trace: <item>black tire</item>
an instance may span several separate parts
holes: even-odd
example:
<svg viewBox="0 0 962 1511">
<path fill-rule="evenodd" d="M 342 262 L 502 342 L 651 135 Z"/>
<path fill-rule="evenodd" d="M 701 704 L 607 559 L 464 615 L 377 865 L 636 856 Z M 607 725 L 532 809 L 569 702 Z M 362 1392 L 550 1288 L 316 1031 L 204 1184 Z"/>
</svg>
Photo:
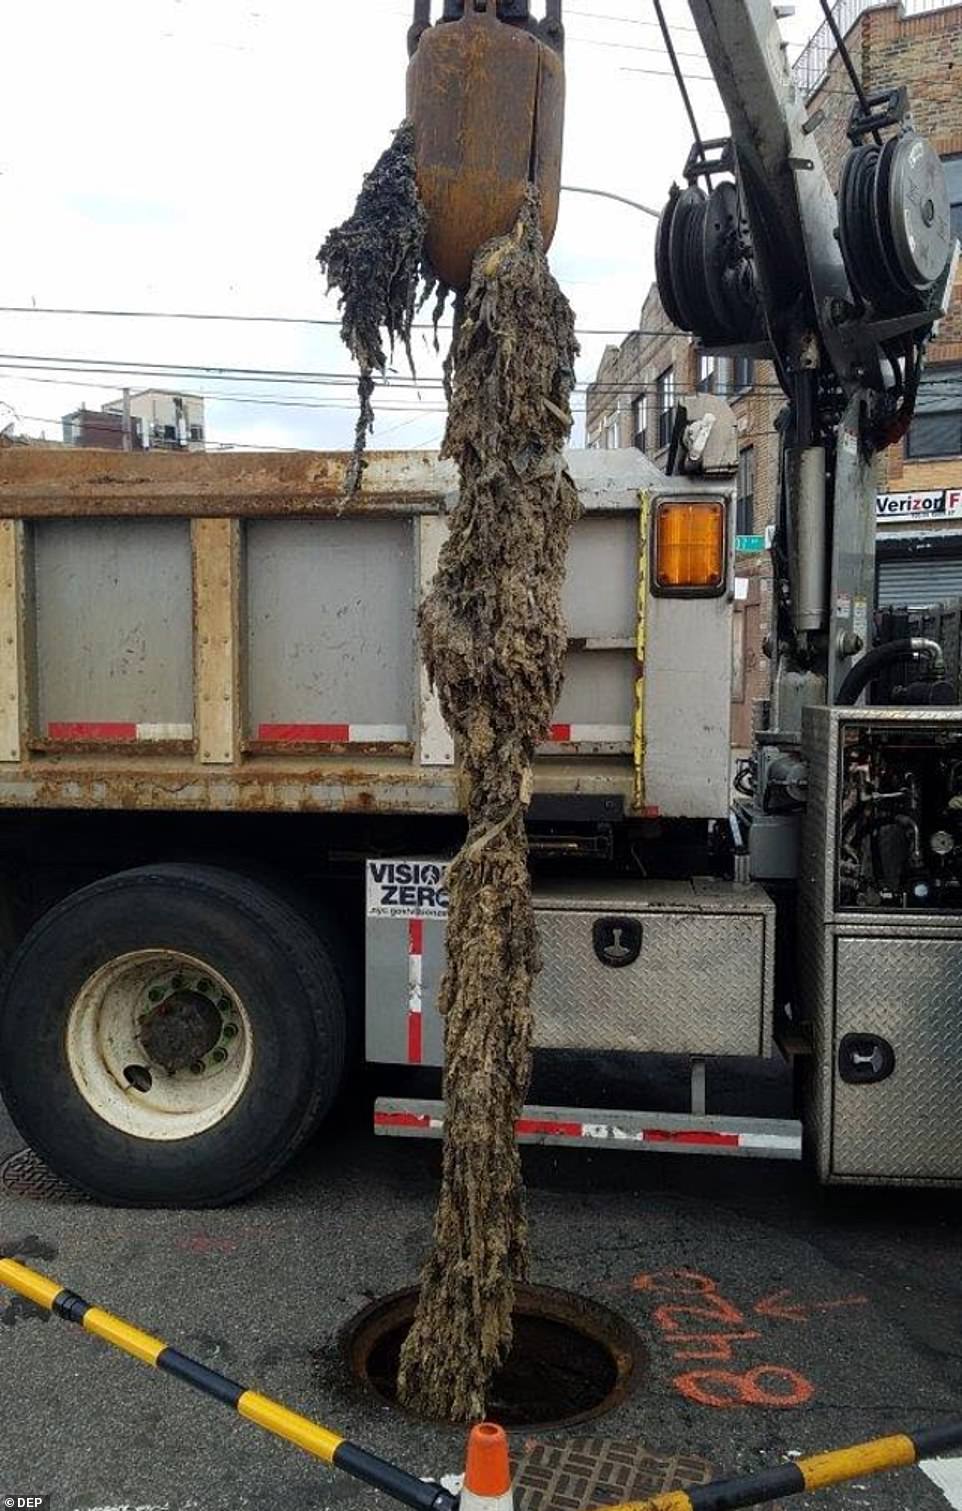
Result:
<svg viewBox="0 0 962 1511">
<path fill-rule="evenodd" d="M 98 1199 L 121 1205 L 200 1207 L 231 1203 L 260 1186 L 286 1163 L 328 1110 L 337 1095 L 345 1065 L 346 1006 L 330 951 L 297 910 L 261 884 L 226 870 L 197 865 L 157 864 L 116 874 L 72 894 L 38 921 L 9 964 L 0 998 L 0 1090 L 19 1132 L 56 1172 Z M 82 985 L 101 967 L 123 954 L 155 948 L 182 951 L 217 971 L 242 999 L 252 1028 L 253 1064 L 245 1090 L 220 1123 L 192 1137 L 168 1141 L 131 1136 L 102 1119 L 79 1091 L 67 1060 L 66 1029 L 69 1009 Z"/>
</svg>

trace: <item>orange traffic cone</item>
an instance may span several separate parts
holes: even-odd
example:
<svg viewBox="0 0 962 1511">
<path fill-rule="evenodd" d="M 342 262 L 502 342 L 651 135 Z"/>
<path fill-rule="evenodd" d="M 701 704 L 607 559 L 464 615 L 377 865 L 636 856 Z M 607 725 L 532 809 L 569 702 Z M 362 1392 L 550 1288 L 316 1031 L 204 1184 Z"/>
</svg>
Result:
<svg viewBox="0 0 962 1511">
<path fill-rule="evenodd" d="M 464 1484 L 460 1500 L 461 1511 L 512 1511 L 513 1503 L 507 1436 L 501 1426 L 485 1422 L 472 1427 L 469 1437 Z"/>
</svg>

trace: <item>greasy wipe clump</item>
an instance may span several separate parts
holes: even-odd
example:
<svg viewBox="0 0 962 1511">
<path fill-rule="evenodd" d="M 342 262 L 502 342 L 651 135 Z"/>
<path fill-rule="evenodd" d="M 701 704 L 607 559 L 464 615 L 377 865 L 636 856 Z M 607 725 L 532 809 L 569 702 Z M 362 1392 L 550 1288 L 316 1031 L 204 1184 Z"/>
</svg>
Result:
<svg viewBox="0 0 962 1511">
<path fill-rule="evenodd" d="M 442 1184 L 431 1254 L 423 1271 L 418 1312 L 401 1354 L 400 1400 L 433 1418 L 466 1421 L 483 1417 L 489 1379 L 510 1349 L 515 1282 L 527 1273 L 527 1231 L 520 1164 L 514 1132 L 529 1081 L 532 1037 L 531 989 L 539 964 L 524 825 L 535 748 L 546 736 L 562 683 L 566 638 L 561 599 L 570 529 L 579 511 L 576 490 L 564 464 L 577 347 L 571 309 L 548 268 L 542 241 L 536 192 L 530 188 L 514 231 L 479 250 L 457 330 L 450 411 L 443 452 L 459 465 L 460 491 L 432 590 L 421 611 L 423 656 L 457 746 L 467 789 L 468 836 L 449 874 L 448 963 L 438 1003 L 445 1022 L 445 1119 Z"/>
<path fill-rule="evenodd" d="M 361 480 L 367 436 L 373 428 L 374 371 L 384 374 L 389 356 L 384 347 L 385 333 L 392 352 L 397 341 L 404 347 L 412 373 L 411 331 L 418 295 L 427 218 L 418 195 L 415 178 L 414 127 L 408 120 L 397 129 L 391 144 L 365 178 L 351 218 L 329 233 L 317 256 L 330 288 L 340 289 L 341 335 L 358 365 L 360 410 L 355 433 L 354 458 L 346 480 L 346 491 L 353 494 Z"/>
</svg>

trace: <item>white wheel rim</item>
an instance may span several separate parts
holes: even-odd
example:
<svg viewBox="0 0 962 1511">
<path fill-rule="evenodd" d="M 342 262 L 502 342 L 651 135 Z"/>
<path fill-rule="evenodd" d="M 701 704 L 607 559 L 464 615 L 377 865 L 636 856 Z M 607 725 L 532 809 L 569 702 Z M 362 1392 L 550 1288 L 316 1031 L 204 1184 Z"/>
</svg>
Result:
<svg viewBox="0 0 962 1511">
<path fill-rule="evenodd" d="M 66 1054 L 74 1084 L 99 1118 L 132 1137 L 165 1142 L 193 1137 L 225 1120 L 250 1082 L 253 1063 L 253 1038 L 248 1013 L 236 990 L 204 962 L 173 950 L 144 950 L 117 957 L 89 976 L 69 1007 L 66 1030 Z M 171 1071 L 148 1051 L 151 1027 L 165 1003 L 172 1013 L 176 999 L 190 1001 L 186 1011 L 195 1023 L 203 1022 L 203 1054 Z"/>
</svg>

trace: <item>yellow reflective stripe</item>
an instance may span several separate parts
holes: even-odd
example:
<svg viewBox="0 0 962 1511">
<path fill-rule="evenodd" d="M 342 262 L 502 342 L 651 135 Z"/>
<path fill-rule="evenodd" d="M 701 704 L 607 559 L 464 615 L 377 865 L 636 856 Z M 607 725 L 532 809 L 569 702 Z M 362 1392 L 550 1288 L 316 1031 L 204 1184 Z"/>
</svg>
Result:
<svg viewBox="0 0 962 1511">
<path fill-rule="evenodd" d="M 648 569 L 650 510 L 650 494 L 644 490 L 639 493 L 639 541 L 637 595 L 636 656 L 632 739 L 633 749 L 633 809 L 637 812 L 645 806 L 646 727 L 645 722 L 645 662 L 647 643 Z"/>
<path fill-rule="evenodd" d="M 244 1417 L 312 1454 L 328 1464 L 332 1464 L 335 1451 L 344 1442 L 344 1438 L 254 1391 L 245 1391 L 237 1403 L 237 1411 Z"/>
<path fill-rule="evenodd" d="M 682 1491 L 669 1493 L 641 1503 L 637 1502 L 627 1502 L 606 1509 L 606 1511 L 693 1511 L 692 1502 L 688 1494 Z"/>
<path fill-rule="evenodd" d="M 92 1306 L 83 1317 L 82 1326 L 88 1332 L 148 1365 L 155 1365 L 159 1355 L 167 1345 L 162 1341 L 152 1337 L 108 1312 Z"/>
<path fill-rule="evenodd" d="M 0 1259 L 0 1284 L 13 1290 L 38 1305 L 50 1309 L 54 1300 L 65 1288 L 61 1285 L 11 1259 Z"/>
<path fill-rule="evenodd" d="M 903 1434 L 872 1441 L 849 1448 L 801 1459 L 796 1464 L 803 1476 L 806 1490 L 816 1490 L 885 1470 L 912 1465 L 916 1462 L 916 1449 L 911 1439 Z"/>
</svg>

